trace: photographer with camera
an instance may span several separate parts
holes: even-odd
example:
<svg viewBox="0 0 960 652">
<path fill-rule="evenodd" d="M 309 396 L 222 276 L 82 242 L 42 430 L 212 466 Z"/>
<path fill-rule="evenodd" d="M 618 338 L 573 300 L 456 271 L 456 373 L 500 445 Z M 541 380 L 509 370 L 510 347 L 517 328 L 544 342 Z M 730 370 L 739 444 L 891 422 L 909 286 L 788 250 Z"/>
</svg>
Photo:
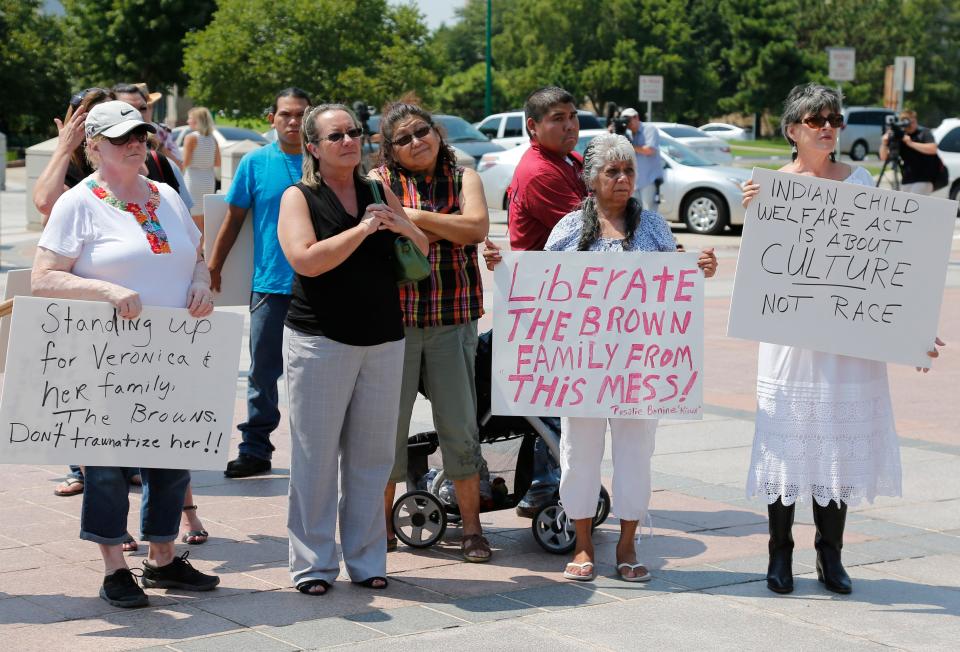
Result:
<svg viewBox="0 0 960 652">
<path fill-rule="evenodd" d="M 878 156 L 883 161 L 890 159 L 896 176 L 898 162 L 902 173 L 900 190 L 916 194 L 932 194 L 941 164 L 937 151 L 937 145 L 930 130 L 917 124 L 917 113 L 912 110 L 905 110 L 900 113 L 899 120 L 888 119 L 886 131 L 883 136 Z"/>
<path fill-rule="evenodd" d="M 626 108 L 620 113 L 620 117 L 614 122 L 614 130 L 619 135 L 625 135 L 630 141 L 636 154 L 636 178 L 634 194 L 645 210 L 658 212 L 659 206 L 658 184 L 662 182 L 663 173 L 659 147 L 659 133 L 655 126 L 642 124 L 639 113 L 634 108 Z"/>
</svg>

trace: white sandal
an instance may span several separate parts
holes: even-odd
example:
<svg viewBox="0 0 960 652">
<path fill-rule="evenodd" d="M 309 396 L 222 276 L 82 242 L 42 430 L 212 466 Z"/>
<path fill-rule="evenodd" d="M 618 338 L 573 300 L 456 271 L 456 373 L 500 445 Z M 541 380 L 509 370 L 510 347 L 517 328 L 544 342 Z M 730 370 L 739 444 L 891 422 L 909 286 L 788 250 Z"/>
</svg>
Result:
<svg viewBox="0 0 960 652">
<path fill-rule="evenodd" d="M 645 582 L 653 578 L 643 563 L 637 563 L 633 564 L 627 563 L 619 563 L 616 568 L 620 579 L 627 582 Z M 639 568 L 643 568 L 646 572 L 643 576 L 639 575 L 632 577 L 625 576 L 621 571 L 622 567 L 636 572 Z"/>
<path fill-rule="evenodd" d="M 568 562 L 563 573 L 563 577 L 570 580 L 587 582 L 595 580 L 596 574 L 594 564 L 593 562 L 584 562 L 582 563 Z M 574 566 L 582 570 L 589 566 L 591 571 L 589 575 L 573 574 L 565 569 L 570 566 Z"/>
</svg>

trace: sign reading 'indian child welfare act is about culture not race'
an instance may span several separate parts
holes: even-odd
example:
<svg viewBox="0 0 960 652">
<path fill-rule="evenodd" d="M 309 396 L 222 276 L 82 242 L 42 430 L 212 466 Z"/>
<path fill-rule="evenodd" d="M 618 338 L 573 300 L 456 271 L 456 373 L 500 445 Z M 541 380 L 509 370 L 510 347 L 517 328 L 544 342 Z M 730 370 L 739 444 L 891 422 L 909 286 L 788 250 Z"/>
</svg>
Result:
<svg viewBox="0 0 960 652">
<path fill-rule="evenodd" d="M 929 367 L 928 355 L 936 334 L 957 207 L 957 202 L 895 191 L 755 168 L 752 177 L 761 189 L 747 209 L 728 323 L 729 336 L 802 347 L 824 352 L 916 366 Z"/>
<path fill-rule="evenodd" d="M 226 463 L 232 428 L 243 321 L 242 315 L 216 312 L 205 318 L 192 318 L 185 309 L 146 307 L 136 319 L 122 319 L 108 303 L 18 296 L 14 305 L 7 369 L 0 406 L 0 463 L 63 464 L 193 469 L 222 469 Z"/>
<path fill-rule="evenodd" d="M 697 265 L 697 253 L 503 252 L 503 262 L 495 268 L 492 413 L 504 415 L 702 419 L 703 276 Z"/>
</svg>

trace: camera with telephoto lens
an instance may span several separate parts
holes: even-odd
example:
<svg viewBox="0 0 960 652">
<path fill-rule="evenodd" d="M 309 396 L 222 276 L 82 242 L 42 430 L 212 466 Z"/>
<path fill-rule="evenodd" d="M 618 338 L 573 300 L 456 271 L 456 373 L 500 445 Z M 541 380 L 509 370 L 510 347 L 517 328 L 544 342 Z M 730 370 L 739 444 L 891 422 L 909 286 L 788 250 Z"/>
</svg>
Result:
<svg viewBox="0 0 960 652">
<path fill-rule="evenodd" d="M 887 115 L 885 119 L 885 127 L 888 134 L 887 146 L 890 157 L 898 157 L 903 137 L 905 134 L 905 129 L 909 127 L 912 122 L 908 119 L 900 119 L 893 115 Z"/>
<path fill-rule="evenodd" d="M 629 119 L 621 117 L 616 117 L 618 118 L 613 118 L 612 122 L 615 134 L 620 135 L 625 135 L 628 129 Z"/>
<path fill-rule="evenodd" d="M 353 104 L 353 110 L 361 124 L 365 136 L 370 134 L 369 125 L 369 121 L 371 114 L 369 106 L 365 102 L 357 100 Z"/>
</svg>

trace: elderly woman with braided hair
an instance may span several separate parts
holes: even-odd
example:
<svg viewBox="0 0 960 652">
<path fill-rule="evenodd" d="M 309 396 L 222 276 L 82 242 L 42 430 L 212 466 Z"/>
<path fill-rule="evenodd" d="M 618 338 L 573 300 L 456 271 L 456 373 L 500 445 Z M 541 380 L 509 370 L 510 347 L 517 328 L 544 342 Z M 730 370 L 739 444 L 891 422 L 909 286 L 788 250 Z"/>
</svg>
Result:
<svg viewBox="0 0 960 652">
<path fill-rule="evenodd" d="M 621 579 L 630 582 L 650 580 L 648 569 L 637 561 L 634 539 L 638 524 L 646 515 L 651 493 L 650 467 L 658 421 L 654 419 L 569 418 L 563 420 L 561 446 L 561 472 L 560 495 L 564 509 L 576 528 L 576 549 L 564 572 L 565 578 L 588 582 L 595 577 L 592 527 L 601 481 L 601 465 L 607 426 L 609 420 L 613 451 L 613 510 L 620 519 L 621 532 L 616 551 L 617 570 Z M 592 140 L 586 151 L 583 176 L 590 193 L 579 209 L 566 215 L 553 229 L 544 248 L 549 251 L 638 251 L 671 252 L 677 248 L 670 229 L 660 214 L 644 210 L 632 196 L 636 174 L 634 148 L 624 136 L 605 134 Z M 698 263 L 707 278 L 716 272 L 717 260 L 711 248 L 701 252 Z"/>
</svg>

